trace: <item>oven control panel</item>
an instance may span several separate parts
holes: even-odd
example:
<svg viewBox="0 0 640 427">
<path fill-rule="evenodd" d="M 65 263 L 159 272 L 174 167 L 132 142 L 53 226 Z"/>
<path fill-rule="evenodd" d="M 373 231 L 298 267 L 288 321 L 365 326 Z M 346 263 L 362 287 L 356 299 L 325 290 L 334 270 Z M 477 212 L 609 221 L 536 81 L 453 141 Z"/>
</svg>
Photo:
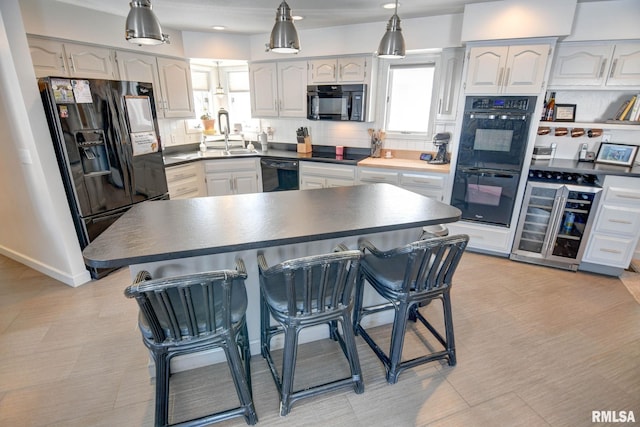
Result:
<svg viewBox="0 0 640 427">
<path fill-rule="evenodd" d="M 530 112 L 533 108 L 535 103 L 534 101 L 535 97 L 468 97 L 466 101 L 465 111 L 493 111 L 497 110 L 502 111 L 509 111 Z"/>
</svg>

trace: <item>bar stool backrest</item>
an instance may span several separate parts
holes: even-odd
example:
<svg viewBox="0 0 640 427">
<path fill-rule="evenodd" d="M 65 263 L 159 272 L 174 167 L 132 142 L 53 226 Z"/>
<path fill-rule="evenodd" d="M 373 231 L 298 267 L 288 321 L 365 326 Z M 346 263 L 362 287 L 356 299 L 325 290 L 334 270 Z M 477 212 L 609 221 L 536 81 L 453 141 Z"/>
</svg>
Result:
<svg viewBox="0 0 640 427">
<path fill-rule="evenodd" d="M 469 240 L 453 236 L 449 238 L 417 241 L 408 245 L 410 251 L 403 287 L 403 292 L 428 292 L 437 290 L 441 291 L 451 286 L 453 275 Z"/>
<path fill-rule="evenodd" d="M 244 282 L 247 276 L 243 265 L 241 270 L 225 270 L 181 276 L 177 278 L 158 279 L 138 278 L 135 282 L 141 282 L 127 288 L 124 293 L 127 297 L 136 299 L 156 345 L 164 343 L 173 343 L 226 332 L 231 328 L 232 323 L 242 317 L 246 308 L 246 292 Z M 240 302 L 239 306 L 232 308 L 232 300 Z"/>
<path fill-rule="evenodd" d="M 279 311 L 285 312 L 289 317 L 304 316 L 343 308 L 351 304 L 353 288 L 356 280 L 361 252 L 357 250 L 348 250 L 326 254 L 310 256 L 286 261 L 271 267 L 266 267 L 266 262 L 263 256 L 259 256 L 259 263 L 262 267 L 260 278 L 263 286 L 268 286 L 272 293 L 277 291 L 276 283 L 280 283 L 282 295 L 276 299 L 286 302 L 286 306 L 280 306 Z"/>
</svg>

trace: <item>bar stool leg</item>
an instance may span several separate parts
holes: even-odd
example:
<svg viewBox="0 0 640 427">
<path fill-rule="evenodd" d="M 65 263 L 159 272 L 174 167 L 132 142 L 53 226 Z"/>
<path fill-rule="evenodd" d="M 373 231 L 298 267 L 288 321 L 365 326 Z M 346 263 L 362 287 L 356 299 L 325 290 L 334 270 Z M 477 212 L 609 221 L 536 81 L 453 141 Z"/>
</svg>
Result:
<svg viewBox="0 0 640 427">
<path fill-rule="evenodd" d="M 291 395 L 293 391 L 294 378 L 296 357 L 297 357 L 298 335 L 298 329 L 293 326 L 287 325 L 284 330 L 285 337 L 282 366 L 282 374 L 281 403 L 280 411 L 282 416 L 286 416 L 290 411 L 292 403 L 291 400 Z"/>
<path fill-rule="evenodd" d="M 399 374 L 398 368 L 401 362 L 404 339 L 409 315 L 410 306 L 406 302 L 402 302 L 395 308 L 395 317 L 393 325 L 389 358 L 390 359 L 388 368 L 387 377 L 388 383 L 393 384 L 397 382 Z"/>
</svg>

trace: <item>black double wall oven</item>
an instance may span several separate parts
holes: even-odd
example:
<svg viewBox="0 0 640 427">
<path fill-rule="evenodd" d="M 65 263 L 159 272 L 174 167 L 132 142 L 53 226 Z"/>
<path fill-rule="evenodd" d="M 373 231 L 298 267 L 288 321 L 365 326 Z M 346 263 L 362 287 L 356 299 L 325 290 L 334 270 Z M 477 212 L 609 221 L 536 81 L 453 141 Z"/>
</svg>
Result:
<svg viewBox="0 0 640 427">
<path fill-rule="evenodd" d="M 485 97 L 466 97 L 453 186 L 451 204 L 462 211 L 461 219 L 506 227 L 510 226 L 527 147 L 529 130 L 535 105 L 536 97 L 517 96 L 501 97 Z"/>
</svg>

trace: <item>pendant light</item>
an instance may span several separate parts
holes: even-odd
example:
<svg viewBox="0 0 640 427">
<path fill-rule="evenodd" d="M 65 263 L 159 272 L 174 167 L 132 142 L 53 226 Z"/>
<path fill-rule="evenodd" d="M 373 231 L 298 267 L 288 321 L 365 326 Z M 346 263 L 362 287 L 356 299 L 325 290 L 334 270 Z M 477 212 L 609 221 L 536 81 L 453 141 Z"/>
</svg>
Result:
<svg viewBox="0 0 640 427">
<path fill-rule="evenodd" d="M 221 96 L 225 94 L 223 87 L 221 85 L 220 73 L 219 68 L 219 61 L 216 62 L 217 74 L 217 86 L 215 90 L 215 94 L 219 96 Z"/>
<path fill-rule="evenodd" d="M 276 21 L 270 37 L 269 49 L 274 52 L 281 53 L 297 53 L 300 49 L 300 45 L 297 32 L 294 26 L 289 5 L 283 0 L 277 10 L 275 21 Z"/>
<path fill-rule="evenodd" d="M 151 0 L 134 0 L 129 3 L 131 8 L 126 20 L 126 25 L 125 36 L 126 40 L 132 43 L 142 45 L 156 45 L 164 43 L 169 43 L 169 36 L 163 33 L 159 22 L 152 9 Z"/>
<path fill-rule="evenodd" d="M 382 39 L 378 48 L 378 57 L 382 58 L 397 59 L 405 57 L 405 44 L 400 25 L 400 19 L 397 14 L 398 0 L 395 0 L 395 10 L 394 14 L 390 19 L 387 25 L 386 31 Z"/>
</svg>

